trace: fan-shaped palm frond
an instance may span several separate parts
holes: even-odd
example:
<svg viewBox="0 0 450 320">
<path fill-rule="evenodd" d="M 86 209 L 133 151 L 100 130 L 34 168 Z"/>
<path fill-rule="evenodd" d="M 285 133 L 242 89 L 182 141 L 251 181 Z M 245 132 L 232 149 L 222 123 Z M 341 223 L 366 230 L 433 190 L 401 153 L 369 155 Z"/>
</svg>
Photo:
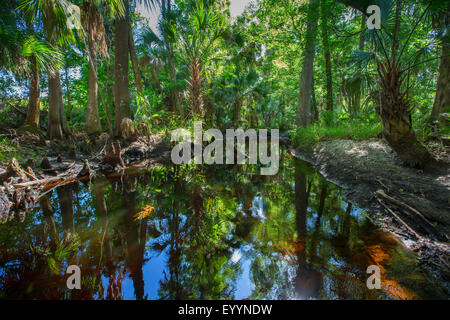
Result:
<svg viewBox="0 0 450 320">
<path fill-rule="evenodd" d="M 38 67 L 41 71 L 52 72 L 58 70 L 62 68 L 64 64 L 64 59 L 61 51 L 47 43 L 38 40 L 31 34 L 23 43 L 22 51 L 22 55 L 25 57 L 35 56 Z"/>
</svg>

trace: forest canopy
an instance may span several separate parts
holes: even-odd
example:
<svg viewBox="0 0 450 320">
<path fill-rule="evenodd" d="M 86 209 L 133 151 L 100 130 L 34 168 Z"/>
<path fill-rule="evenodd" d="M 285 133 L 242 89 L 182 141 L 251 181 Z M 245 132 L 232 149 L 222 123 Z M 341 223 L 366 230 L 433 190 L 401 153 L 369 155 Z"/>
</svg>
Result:
<svg viewBox="0 0 450 320">
<path fill-rule="evenodd" d="M 197 117 L 204 119 L 209 125 L 224 128 L 230 126 L 277 128 L 297 133 L 301 139 L 309 130 L 297 130 L 297 126 L 342 126 L 361 127 L 361 134 L 370 136 L 376 132 L 381 121 L 383 136 L 404 161 L 412 165 L 422 166 L 431 159 L 419 140 L 434 134 L 448 118 L 438 121 L 448 106 L 448 4 L 444 1 L 330 1 L 277 1 L 267 0 L 253 1 L 240 16 L 231 18 L 229 1 L 124 1 L 119 0 L 89 1 L 14 0 L 5 2 L 1 9 L 0 24 L 1 76 L 3 127 L 8 125 L 8 110 L 20 109 L 27 117 L 20 123 L 10 123 L 32 132 L 45 132 L 50 139 L 68 139 L 77 131 L 85 131 L 88 135 L 108 132 L 119 138 L 122 119 L 131 119 L 134 126 L 143 123 L 156 130 Z M 370 29 L 366 24 L 369 4 L 380 7 L 381 29 Z M 158 20 L 156 31 L 147 21 L 150 11 L 158 11 L 151 16 Z"/>
</svg>

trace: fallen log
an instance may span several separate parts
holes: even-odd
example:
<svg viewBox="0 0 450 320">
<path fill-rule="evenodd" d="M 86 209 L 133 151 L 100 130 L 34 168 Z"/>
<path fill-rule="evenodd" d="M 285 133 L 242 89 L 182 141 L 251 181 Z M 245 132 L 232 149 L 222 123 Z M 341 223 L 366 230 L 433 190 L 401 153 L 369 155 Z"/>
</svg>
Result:
<svg viewBox="0 0 450 320">
<path fill-rule="evenodd" d="M 419 239 L 420 239 L 423 237 L 419 234 L 413 229 L 401 218 L 387 206 L 384 202 L 379 199 L 377 199 L 377 201 L 399 222 L 409 231 Z"/>
<path fill-rule="evenodd" d="M 405 213 L 408 217 L 414 221 L 425 231 L 429 234 L 434 236 L 438 239 L 443 241 L 447 240 L 447 236 L 441 234 L 432 223 L 417 210 L 406 204 L 388 195 L 382 190 L 378 190 L 376 193 L 377 197 L 379 197 L 388 202 L 396 206 L 400 210 Z"/>
</svg>

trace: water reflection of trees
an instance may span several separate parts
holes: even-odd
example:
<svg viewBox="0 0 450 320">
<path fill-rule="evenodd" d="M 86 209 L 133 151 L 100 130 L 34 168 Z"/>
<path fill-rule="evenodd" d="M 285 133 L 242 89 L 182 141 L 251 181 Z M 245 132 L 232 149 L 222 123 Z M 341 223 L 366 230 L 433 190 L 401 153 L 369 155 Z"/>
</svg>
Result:
<svg viewBox="0 0 450 320">
<path fill-rule="evenodd" d="M 255 173 L 254 168 L 237 167 L 225 170 L 215 167 L 186 166 L 159 168 L 141 176 L 124 176 L 109 181 L 99 176 L 89 185 L 67 185 L 41 198 L 39 207 L 21 223 L 14 221 L 0 227 L 0 250 L 1 256 L 0 297 L 52 299 L 123 299 L 122 283 L 127 278 L 132 280 L 134 297 L 138 299 L 148 299 L 145 268 L 159 255 L 165 258 L 161 279 L 151 285 L 159 287 L 157 294 L 162 299 L 233 299 L 247 267 L 252 285 L 250 298 L 288 299 L 293 298 L 377 298 L 381 294 L 365 289 L 365 268 L 370 264 L 378 264 L 388 280 L 383 295 L 396 298 L 415 297 L 405 284 L 397 281 L 388 266 L 400 259 L 411 259 L 399 253 L 398 244 L 382 236 L 372 237 L 373 227 L 356 216 L 351 204 L 344 201 L 335 186 L 327 183 L 306 165 L 298 161 L 292 161 L 284 153 L 279 175 L 263 177 Z M 64 271 L 69 263 L 81 266 L 83 279 L 82 290 L 66 290 Z M 142 217 L 135 215 L 148 205 L 155 208 Z M 396 270 L 401 276 L 406 271 Z"/>
</svg>

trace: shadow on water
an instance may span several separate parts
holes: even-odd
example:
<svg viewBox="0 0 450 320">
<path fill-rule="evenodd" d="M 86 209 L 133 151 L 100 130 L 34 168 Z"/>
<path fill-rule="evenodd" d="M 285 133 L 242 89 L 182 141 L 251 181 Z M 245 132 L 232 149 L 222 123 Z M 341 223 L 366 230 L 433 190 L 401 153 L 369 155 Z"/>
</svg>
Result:
<svg viewBox="0 0 450 320">
<path fill-rule="evenodd" d="M 260 176 L 258 167 L 190 166 L 157 168 L 140 176 L 124 176 L 113 181 L 99 176 L 90 185 L 80 184 L 67 185 L 40 199 L 39 205 L 22 223 L 11 221 L 0 226 L 0 298 L 17 299 L 277 299 L 412 299 L 447 298 L 419 267 L 415 255 L 404 248 L 395 237 L 375 227 L 361 211 L 343 198 L 338 187 L 327 182 L 305 163 L 283 154 L 279 173 L 274 176 Z M 67 290 L 65 269 L 72 264 L 80 265 L 82 278 L 81 290 Z M 371 265 L 379 266 L 381 274 L 381 289 L 368 289 L 366 268 Z"/>
</svg>

